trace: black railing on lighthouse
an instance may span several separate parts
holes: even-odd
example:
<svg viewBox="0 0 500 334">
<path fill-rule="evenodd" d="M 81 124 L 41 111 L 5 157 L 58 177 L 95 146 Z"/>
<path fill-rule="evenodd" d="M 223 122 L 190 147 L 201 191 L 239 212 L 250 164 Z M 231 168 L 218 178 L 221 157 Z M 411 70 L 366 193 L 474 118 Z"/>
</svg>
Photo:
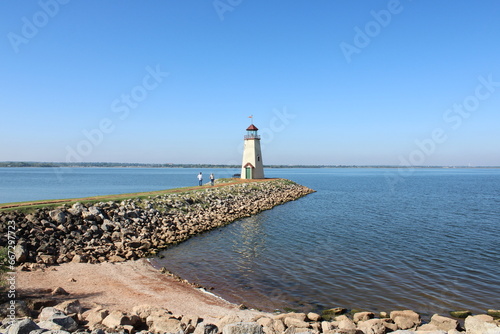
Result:
<svg viewBox="0 0 500 334">
<path fill-rule="evenodd" d="M 260 135 L 254 134 L 247 134 L 249 135 L 245 135 L 244 138 L 245 140 L 250 139 L 260 139 Z"/>
</svg>

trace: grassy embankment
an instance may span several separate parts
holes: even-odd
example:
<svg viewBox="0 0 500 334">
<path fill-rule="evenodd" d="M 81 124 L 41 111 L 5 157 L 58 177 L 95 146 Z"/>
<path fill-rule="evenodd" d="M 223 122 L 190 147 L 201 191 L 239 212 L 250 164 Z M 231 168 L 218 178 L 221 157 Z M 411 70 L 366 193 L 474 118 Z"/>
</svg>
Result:
<svg viewBox="0 0 500 334">
<path fill-rule="evenodd" d="M 166 194 L 199 191 L 209 188 L 213 188 L 208 184 L 201 186 L 197 186 L 177 188 L 156 191 L 120 194 L 114 195 L 107 195 L 82 198 L 62 199 L 45 200 L 21 202 L 9 203 L 0 203 L 0 212 L 15 210 L 21 212 L 30 212 L 39 208 L 56 207 L 66 204 L 67 205 L 71 205 L 77 202 L 84 203 L 93 203 L 113 201 L 119 201 L 138 198 L 141 199 L 147 198 L 150 196 L 154 196 Z M 245 183 L 262 182 L 274 180 L 277 179 L 254 179 L 250 180 L 231 178 L 225 179 L 218 179 L 213 187 L 223 187 L 228 185 Z"/>
</svg>

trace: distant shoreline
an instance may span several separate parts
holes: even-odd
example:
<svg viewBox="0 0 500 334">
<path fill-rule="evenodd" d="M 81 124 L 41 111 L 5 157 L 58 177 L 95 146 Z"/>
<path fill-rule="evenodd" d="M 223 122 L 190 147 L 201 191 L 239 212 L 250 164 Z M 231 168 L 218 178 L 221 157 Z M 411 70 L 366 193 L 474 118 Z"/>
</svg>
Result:
<svg viewBox="0 0 500 334">
<path fill-rule="evenodd" d="M 142 163 L 125 163 L 103 162 L 77 162 L 73 163 L 69 162 L 13 162 L 8 161 L 4 162 L 0 162 L 0 168 L 209 168 L 232 169 L 240 169 L 240 165 L 206 164 L 172 164 L 168 163 L 164 164 Z M 328 168 L 332 169 L 339 168 L 382 168 L 395 169 L 406 168 L 429 169 L 499 169 L 500 166 L 419 166 L 406 166 L 384 165 L 264 165 L 264 168 Z"/>
</svg>

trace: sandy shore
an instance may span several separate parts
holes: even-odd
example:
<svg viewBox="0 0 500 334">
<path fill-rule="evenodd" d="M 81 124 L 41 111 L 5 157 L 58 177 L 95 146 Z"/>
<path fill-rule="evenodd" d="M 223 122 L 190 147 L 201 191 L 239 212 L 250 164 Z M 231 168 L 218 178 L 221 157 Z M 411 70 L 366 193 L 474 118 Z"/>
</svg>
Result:
<svg viewBox="0 0 500 334">
<path fill-rule="evenodd" d="M 343 315 L 342 320 L 320 322 L 320 315 L 293 313 L 283 314 L 279 320 L 271 315 L 252 310 L 241 310 L 235 305 L 213 295 L 201 291 L 187 284 L 177 281 L 172 277 L 154 269 L 144 258 L 140 260 L 117 263 L 106 262 L 97 264 L 79 263 L 66 263 L 59 266 L 50 267 L 44 271 L 40 270 L 31 272 L 18 271 L 16 280 L 18 292 L 22 295 L 28 295 L 60 300 L 71 299 L 78 299 L 84 308 L 88 309 L 101 306 L 110 311 L 116 310 L 130 312 L 134 306 L 146 304 L 167 309 L 176 316 L 200 317 L 207 323 L 215 323 L 219 326 L 226 321 L 226 325 L 242 321 L 253 321 L 261 316 L 265 317 L 263 322 L 255 323 L 257 327 L 264 326 L 266 332 L 282 333 L 291 328 L 298 331 L 320 330 L 330 332 L 336 329 L 352 331 L 356 327 L 359 331 L 370 332 L 393 331 L 399 329 L 413 329 L 407 333 L 417 333 L 414 328 L 437 331 L 446 328 L 447 333 L 466 333 L 455 330 L 461 327 L 456 319 L 434 315 L 429 324 L 422 325 L 420 315 L 410 310 L 390 312 L 390 319 L 373 319 L 374 314 L 370 312 L 360 312 L 353 316 L 353 320 Z M 485 333 L 481 328 L 499 329 L 499 325 L 492 316 L 482 314 L 475 317 L 469 316 L 465 321 L 465 327 L 481 329 L 476 333 Z M 52 296 L 50 292 L 57 287 L 61 287 L 71 294 L 65 296 Z M 155 320 L 161 325 L 161 320 Z"/>
<path fill-rule="evenodd" d="M 259 314 L 256 310 L 240 310 L 237 306 L 211 294 L 202 291 L 184 283 L 179 282 L 155 269 L 144 259 L 136 261 L 130 261 L 118 263 L 102 263 L 98 264 L 78 263 L 65 263 L 58 266 L 50 267 L 44 271 L 18 271 L 16 280 L 18 292 L 23 296 L 29 295 L 61 300 L 72 299 L 78 299 L 85 308 L 92 308 L 99 305 L 109 310 L 131 311 L 134 306 L 146 304 L 165 308 L 177 315 L 195 315 L 208 319 L 216 319 L 228 315 L 236 315 L 245 320 L 249 320 Z M 50 291 L 60 286 L 68 292 L 69 296 L 52 296 Z"/>
</svg>

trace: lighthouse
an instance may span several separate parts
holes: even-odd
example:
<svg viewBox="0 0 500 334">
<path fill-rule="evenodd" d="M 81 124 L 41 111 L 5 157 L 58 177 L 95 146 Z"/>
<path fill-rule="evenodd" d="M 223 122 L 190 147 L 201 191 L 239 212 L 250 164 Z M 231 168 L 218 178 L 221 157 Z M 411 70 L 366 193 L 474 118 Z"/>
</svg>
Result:
<svg viewBox="0 0 500 334">
<path fill-rule="evenodd" d="M 260 137 L 257 133 L 258 129 L 253 123 L 246 129 L 247 133 L 244 137 L 244 148 L 242 165 L 241 174 L 241 179 L 260 179 L 264 178 L 264 174 L 262 158 L 260 142 Z"/>
</svg>

